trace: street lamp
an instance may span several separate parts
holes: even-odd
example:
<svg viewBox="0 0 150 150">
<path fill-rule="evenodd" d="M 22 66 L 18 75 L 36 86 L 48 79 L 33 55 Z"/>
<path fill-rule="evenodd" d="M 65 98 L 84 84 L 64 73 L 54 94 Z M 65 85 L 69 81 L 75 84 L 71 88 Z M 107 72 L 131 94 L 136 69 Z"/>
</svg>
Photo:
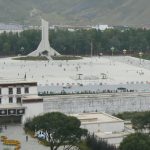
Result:
<svg viewBox="0 0 150 150">
<path fill-rule="evenodd" d="M 100 56 L 103 56 L 103 53 L 100 53 Z"/>
<path fill-rule="evenodd" d="M 127 51 L 126 49 L 123 49 L 123 51 L 124 57 Z"/>
<path fill-rule="evenodd" d="M 22 45 L 21 49 L 21 53 L 23 56 L 24 51 L 24 47 Z"/>
<path fill-rule="evenodd" d="M 113 53 L 115 48 L 113 47 L 111 47 L 112 57 L 113 55 Z"/>
<path fill-rule="evenodd" d="M 139 52 L 140 61 L 140 65 L 141 65 L 141 61 L 143 54 L 143 52 Z"/>
<path fill-rule="evenodd" d="M 99 55 L 99 57 L 103 56 L 103 53 L 99 53 L 98 57 Z"/>
<path fill-rule="evenodd" d="M 124 58 L 125 60 L 125 56 L 127 51 L 126 49 L 123 49 Z"/>
</svg>

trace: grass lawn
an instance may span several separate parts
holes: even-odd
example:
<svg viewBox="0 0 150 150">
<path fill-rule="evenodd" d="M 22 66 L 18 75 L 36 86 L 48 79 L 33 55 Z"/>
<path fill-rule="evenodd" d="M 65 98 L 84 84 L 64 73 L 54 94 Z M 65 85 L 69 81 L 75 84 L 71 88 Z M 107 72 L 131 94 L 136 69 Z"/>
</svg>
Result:
<svg viewBox="0 0 150 150">
<path fill-rule="evenodd" d="M 40 61 L 49 60 L 44 56 L 23 56 L 21 57 L 16 57 L 12 59 L 17 60 L 26 60 L 35 61 L 39 61 L 42 60 Z M 62 55 L 58 56 L 52 56 L 52 59 L 55 60 L 75 60 L 82 59 L 82 57 L 78 56 L 73 56 L 65 55 Z"/>
<path fill-rule="evenodd" d="M 24 60 L 37 61 L 41 60 L 41 61 L 45 60 L 49 60 L 45 57 L 43 56 L 25 56 L 21 57 L 12 58 L 15 60 Z"/>
<path fill-rule="evenodd" d="M 61 55 L 59 56 L 52 56 L 52 59 L 55 60 L 75 60 L 82 59 L 82 57 L 78 56 L 65 55 Z"/>
</svg>

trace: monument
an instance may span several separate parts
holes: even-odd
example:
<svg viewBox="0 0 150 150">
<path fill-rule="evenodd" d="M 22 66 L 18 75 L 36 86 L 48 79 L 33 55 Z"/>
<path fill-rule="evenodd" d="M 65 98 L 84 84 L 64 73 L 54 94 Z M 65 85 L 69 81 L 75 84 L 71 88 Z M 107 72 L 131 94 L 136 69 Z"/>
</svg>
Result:
<svg viewBox="0 0 150 150">
<path fill-rule="evenodd" d="M 49 27 L 48 22 L 43 19 L 41 20 L 42 22 L 42 35 L 41 39 L 42 38 L 40 43 L 37 49 L 37 50 L 34 51 L 27 55 L 30 56 L 45 56 L 49 59 L 51 59 L 51 56 L 61 55 L 59 53 L 50 46 L 49 39 Z"/>
</svg>

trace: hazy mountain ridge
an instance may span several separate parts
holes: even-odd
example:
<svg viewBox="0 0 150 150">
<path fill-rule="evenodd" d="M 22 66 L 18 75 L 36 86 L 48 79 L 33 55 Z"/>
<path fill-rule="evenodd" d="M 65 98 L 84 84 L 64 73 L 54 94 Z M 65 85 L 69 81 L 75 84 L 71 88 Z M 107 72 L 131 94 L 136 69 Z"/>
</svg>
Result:
<svg viewBox="0 0 150 150">
<path fill-rule="evenodd" d="M 35 24 L 40 23 L 40 18 L 42 17 L 48 20 L 52 24 L 72 24 L 78 25 L 95 24 L 99 24 L 122 25 L 141 25 L 150 23 L 150 11 L 149 7 L 150 1 L 148 0 L 91 0 L 36 0 L 0 0 L 0 22 L 12 22 Z"/>
</svg>

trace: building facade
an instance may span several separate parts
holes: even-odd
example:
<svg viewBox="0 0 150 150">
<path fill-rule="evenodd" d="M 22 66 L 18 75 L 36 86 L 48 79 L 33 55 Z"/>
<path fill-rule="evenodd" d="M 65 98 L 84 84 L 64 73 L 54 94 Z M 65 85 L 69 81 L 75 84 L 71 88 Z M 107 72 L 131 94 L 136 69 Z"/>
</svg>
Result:
<svg viewBox="0 0 150 150">
<path fill-rule="evenodd" d="M 128 128 L 129 129 L 125 128 L 125 126 L 124 121 L 120 119 L 105 113 L 99 112 L 101 113 L 88 113 L 74 114 L 73 116 L 77 117 L 81 122 L 81 127 L 88 130 L 89 133 L 92 134 L 94 133 L 96 137 L 102 139 L 106 141 L 110 144 L 112 144 L 116 146 L 119 146 L 120 142 L 122 141 L 124 137 L 133 132 L 133 130 Z"/>
<path fill-rule="evenodd" d="M 26 120 L 26 119 L 28 115 L 28 118 L 31 111 L 31 117 L 36 114 L 37 110 L 32 108 L 30 108 L 31 103 L 43 103 L 43 99 L 39 97 L 38 98 L 37 86 L 37 82 L 15 82 L 13 83 L 0 83 L 0 114 L 1 124 L 5 123 L 9 123 L 14 122 L 20 123 Z M 42 112 L 43 110 L 43 105 L 40 104 L 41 107 L 40 108 L 38 113 Z M 27 116 L 26 115 L 27 114 L 28 114 Z"/>
</svg>

